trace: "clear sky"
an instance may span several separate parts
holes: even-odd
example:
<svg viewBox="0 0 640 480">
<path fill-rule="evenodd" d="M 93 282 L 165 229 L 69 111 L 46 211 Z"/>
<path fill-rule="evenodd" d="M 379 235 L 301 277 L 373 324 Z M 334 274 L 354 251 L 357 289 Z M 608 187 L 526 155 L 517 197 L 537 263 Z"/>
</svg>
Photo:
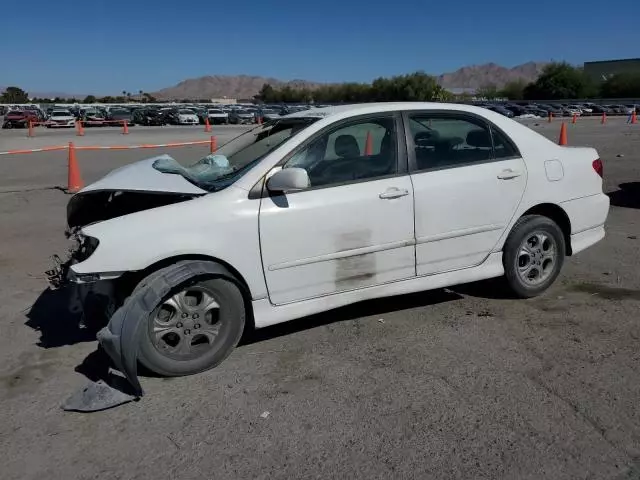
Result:
<svg viewBox="0 0 640 480">
<path fill-rule="evenodd" d="M 174 85 L 182 80 L 205 75 L 245 74 L 320 81 L 369 81 L 377 77 L 423 70 L 433 75 L 454 70 L 462 66 L 491 62 L 510 67 L 529 61 L 566 60 L 575 64 L 592 60 L 640 57 L 640 0 L 456 0 L 452 1 L 412 0 L 240 0 L 230 1 L 200 0 L 27 0 L 1 8 L 0 85 L 17 85 L 30 92 L 55 91 L 82 94 L 116 94 L 122 91 L 153 90 Z"/>
</svg>

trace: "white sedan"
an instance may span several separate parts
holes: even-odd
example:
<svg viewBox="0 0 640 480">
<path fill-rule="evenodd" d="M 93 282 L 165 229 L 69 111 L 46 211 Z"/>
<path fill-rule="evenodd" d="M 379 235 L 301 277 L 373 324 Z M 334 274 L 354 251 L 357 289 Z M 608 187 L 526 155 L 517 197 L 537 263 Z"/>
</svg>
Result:
<svg viewBox="0 0 640 480">
<path fill-rule="evenodd" d="M 74 127 L 76 122 L 75 117 L 67 110 L 53 110 L 50 115 L 48 120 L 45 124 L 47 128 Z"/>
<path fill-rule="evenodd" d="M 256 127 L 226 144 L 215 154 L 186 169 L 166 155 L 124 166 L 71 197 L 67 221 L 79 246 L 70 259 L 48 272 L 54 287 L 69 282 L 75 284 L 79 306 L 91 291 L 110 299 L 108 325 L 97 334 L 101 344 L 141 395 L 135 368 L 137 361 L 156 373 L 173 376 L 192 374 L 216 366 L 231 353 L 246 328 L 260 328 L 365 300 L 439 288 L 501 276 L 507 289 L 520 298 L 542 294 L 557 278 L 566 259 L 604 238 L 610 199 L 602 191 L 602 163 L 595 148 L 561 147 L 521 124 L 481 107 L 432 103 L 383 103 L 305 110 Z"/>
<path fill-rule="evenodd" d="M 189 109 L 180 109 L 177 116 L 178 118 L 178 123 L 181 125 L 199 125 L 199 119 L 196 113 Z"/>
</svg>

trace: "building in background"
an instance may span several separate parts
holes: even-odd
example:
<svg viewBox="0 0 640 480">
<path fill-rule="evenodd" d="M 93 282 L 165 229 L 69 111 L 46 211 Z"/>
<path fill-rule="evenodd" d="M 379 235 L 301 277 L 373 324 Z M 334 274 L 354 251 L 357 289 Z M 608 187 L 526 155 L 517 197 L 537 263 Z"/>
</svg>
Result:
<svg viewBox="0 0 640 480">
<path fill-rule="evenodd" d="M 604 81 L 608 78 L 616 74 L 622 73 L 635 72 L 640 73 L 640 58 L 634 59 L 627 59 L 603 61 L 584 62 L 584 73 L 596 82 Z"/>
<path fill-rule="evenodd" d="M 210 99 L 211 103 L 218 104 L 225 104 L 229 105 L 230 104 L 234 104 L 238 103 L 236 98 L 220 97 L 222 98 L 212 98 Z"/>
</svg>

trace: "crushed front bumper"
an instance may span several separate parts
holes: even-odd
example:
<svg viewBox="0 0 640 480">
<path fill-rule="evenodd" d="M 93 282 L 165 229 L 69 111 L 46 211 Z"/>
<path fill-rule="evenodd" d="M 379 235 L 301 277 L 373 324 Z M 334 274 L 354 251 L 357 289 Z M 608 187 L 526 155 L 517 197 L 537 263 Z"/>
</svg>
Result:
<svg viewBox="0 0 640 480">
<path fill-rule="evenodd" d="M 72 243 L 68 251 L 68 256 L 64 261 L 59 255 L 52 255 L 52 268 L 45 272 L 50 290 L 59 290 L 64 289 L 68 294 L 67 310 L 74 315 L 80 314 L 79 328 L 93 327 L 97 329 L 105 325 L 117 307 L 115 282 L 111 280 L 102 280 L 99 275 L 85 275 L 78 277 L 71 267 L 75 264 L 83 261 L 91 255 L 97 246 L 97 241 L 75 233 L 67 233 Z"/>
</svg>

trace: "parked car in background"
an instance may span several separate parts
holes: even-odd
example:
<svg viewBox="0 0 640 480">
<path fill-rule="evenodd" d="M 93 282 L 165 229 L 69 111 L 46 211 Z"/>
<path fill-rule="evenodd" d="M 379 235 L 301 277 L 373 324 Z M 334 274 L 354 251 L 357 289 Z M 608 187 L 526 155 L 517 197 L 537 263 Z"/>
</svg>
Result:
<svg viewBox="0 0 640 480">
<path fill-rule="evenodd" d="M 106 125 L 105 121 L 106 121 L 104 114 L 95 109 L 85 109 L 81 111 L 79 119 L 84 127 L 101 127 Z"/>
<path fill-rule="evenodd" d="M 136 124 L 140 125 L 149 126 L 163 126 L 169 123 L 164 114 L 159 110 L 155 108 L 143 108 L 139 109 L 136 109 L 133 114 L 133 120 Z"/>
<path fill-rule="evenodd" d="M 27 112 L 32 115 L 35 115 L 36 119 L 36 121 L 40 122 L 44 122 L 46 120 L 47 116 L 42 109 L 37 106 L 33 105 L 29 105 L 25 106 L 24 111 Z"/>
<path fill-rule="evenodd" d="M 4 129 L 23 128 L 27 128 L 30 121 L 35 122 L 39 121 L 38 116 L 35 112 L 27 110 L 11 110 L 6 113 L 3 120 L 2 127 Z"/>
<path fill-rule="evenodd" d="M 178 110 L 173 108 L 165 108 L 160 110 L 160 111 L 166 120 L 168 125 L 179 125 Z"/>
<path fill-rule="evenodd" d="M 501 114 L 509 118 L 513 118 L 514 117 L 514 113 L 510 110 L 507 109 L 500 105 L 488 105 L 484 108 L 486 108 L 490 110 Z"/>
<path fill-rule="evenodd" d="M 528 105 L 524 107 L 527 113 L 530 114 L 540 117 L 547 117 L 548 115 L 548 111 L 536 105 Z"/>
<path fill-rule="evenodd" d="M 76 117 L 68 110 L 64 110 L 58 109 L 52 111 L 46 123 L 46 128 L 73 128 L 76 123 Z"/>
<path fill-rule="evenodd" d="M 596 105 L 592 103 L 583 103 L 578 105 L 582 112 L 582 115 L 591 115 L 593 112 L 593 107 Z"/>
<path fill-rule="evenodd" d="M 274 109 L 264 108 L 263 109 L 259 109 L 257 115 L 264 121 L 268 121 L 277 119 L 281 117 L 280 111 Z"/>
<path fill-rule="evenodd" d="M 183 108 L 177 110 L 176 115 L 178 125 L 198 125 L 200 122 L 198 117 L 194 110 Z"/>
<path fill-rule="evenodd" d="M 516 117 L 519 116 L 527 114 L 527 109 L 523 106 L 511 103 L 509 103 L 504 105 L 504 108 L 511 111 Z"/>
<path fill-rule="evenodd" d="M 110 108 L 107 115 L 107 120 L 111 121 L 109 124 L 113 126 L 121 126 L 126 122 L 128 126 L 136 125 L 131 110 L 122 108 Z"/>
<path fill-rule="evenodd" d="M 614 114 L 615 112 L 610 107 L 603 105 L 594 105 L 590 108 L 592 108 L 592 114 L 598 114 L 600 115 L 604 113 L 605 114 Z"/>
<path fill-rule="evenodd" d="M 544 116 L 548 117 L 550 113 L 556 116 L 560 116 L 562 115 L 562 111 L 557 107 L 552 105 L 546 104 L 536 104 L 536 107 L 544 111 L 545 112 Z"/>
<path fill-rule="evenodd" d="M 607 108 L 613 114 L 621 114 L 624 112 L 620 109 L 622 108 L 618 105 L 613 104 L 609 104 L 607 105 L 603 105 L 603 107 Z"/>
<path fill-rule="evenodd" d="M 580 116 L 583 114 L 582 108 L 578 105 L 572 104 L 574 105 L 567 105 L 566 109 L 572 117 L 573 115 Z"/>
<path fill-rule="evenodd" d="M 254 113 L 250 111 L 243 109 L 235 109 L 230 112 L 229 117 L 229 122 L 233 124 L 250 124 L 254 123 L 256 119 Z"/>
<path fill-rule="evenodd" d="M 211 108 L 206 111 L 206 115 L 208 119 L 210 124 L 229 124 L 229 113 L 222 110 L 223 109 L 217 109 Z"/>
<path fill-rule="evenodd" d="M 626 115 L 630 114 L 630 112 L 629 108 L 624 105 L 618 104 L 614 104 L 606 106 L 613 110 L 616 114 L 622 115 Z"/>
</svg>

